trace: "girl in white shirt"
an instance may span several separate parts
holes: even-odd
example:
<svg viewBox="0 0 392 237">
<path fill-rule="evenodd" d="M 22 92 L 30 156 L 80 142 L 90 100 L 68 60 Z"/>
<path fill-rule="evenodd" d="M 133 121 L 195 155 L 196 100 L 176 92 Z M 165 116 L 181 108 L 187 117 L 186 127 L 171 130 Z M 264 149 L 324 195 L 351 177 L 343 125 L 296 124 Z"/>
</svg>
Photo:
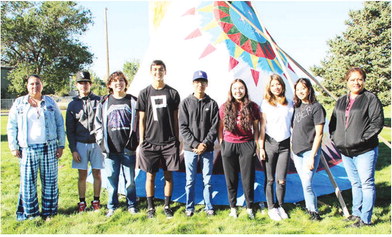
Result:
<svg viewBox="0 0 392 237">
<path fill-rule="evenodd" d="M 286 178 L 290 154 L 290 138 L 291 134 L 290 129 L 294 109 L 292 101 L 287 99 L 285 95 L 285 84 L 282 78 L 276 74 L 271 75 L 264 94 L 264 98 L 261 105 L 261 124 L 259 141 L 260 149 L 260 155 L 261 161 L 265 169 L 265 195 L 267 200 L 268 210 L 268 214 L 271 219 L 278 221 L 289 218 L 282 206 L 284 200 L 286 185 Z M 274 194 L 273 185 L 275 181 L 276 176 L 276 196 L 277 202 L 275 201 Z"/>
</svg>

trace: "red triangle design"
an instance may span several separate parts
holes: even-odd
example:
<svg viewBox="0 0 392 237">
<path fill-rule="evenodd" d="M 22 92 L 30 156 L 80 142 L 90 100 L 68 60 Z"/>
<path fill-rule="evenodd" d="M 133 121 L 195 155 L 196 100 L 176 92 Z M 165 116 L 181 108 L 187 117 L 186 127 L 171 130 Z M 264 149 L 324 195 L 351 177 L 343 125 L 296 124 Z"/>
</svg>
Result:
<svg viewBox="0 0 392 237">
<path fill-rule="evenodd" d="M 197 29 L 194 31 L 185 38 L 185 40 L 187 40 L 195 38 L 201 36 L 202 34 L 200 30 L 201 29 Z"/>
<path fill-rule="evenodd" d="M 230 57 L 229 66 L 229 71 L 236 67 L 239 63 L 239 61 L 232 57 Z"/>
<path fill-rule="evenodd" d="M 181 16 L 191 15 L 195 15 L 196 9 L 194 8 L 192 8 L 190 9 Z"/>
<path fill-rule="evenodd" d="M 253 69 L 251 69 L 251 73 L 254 81 L 257 87 L 257 85 L 259 80 L 260 72 Z"/>
<path fill-rule="evenodd" d="M 288 67 L 291 71 L 295 73 L 294 69 L 293 69 L 289 63 L 288 62 Z"/>
<path fill-rule="evenodd" d="M 202 54 L 199 58 L 200 59 L 206 56 L 216 50 L 216 48 L 210 44 L 206 47 L 206 48 Z"/>
</svg>

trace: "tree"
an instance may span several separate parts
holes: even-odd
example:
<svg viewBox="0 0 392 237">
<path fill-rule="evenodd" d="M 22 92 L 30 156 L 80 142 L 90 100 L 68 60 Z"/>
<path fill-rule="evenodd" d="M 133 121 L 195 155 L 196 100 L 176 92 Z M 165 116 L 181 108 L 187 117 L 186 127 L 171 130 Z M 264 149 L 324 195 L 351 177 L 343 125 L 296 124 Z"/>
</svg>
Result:
<svg viewBox="0 0 392 237">
<path fill-rule="evenodd" d="M 91 91 L 95 94 L 101 96 L 108 94 L 108 91 L 105 82 L 94 73 L 91 73 L 92 84 Z"/>
<path fill-rule="evenodd" d="M 129 82 L 129 84 L 131 84 L 140 66 L 140 64 L 139 60 L 137 60 L 133 59 L 135 60 L 125 62 L 123 66 L 123 71 L 127 78 Z"/>
<path fill-rule="evenodd" d="M 311 70 L 316 75 L 324 78 L 322 84 L 329 90 L 337 96 L 347 93 L 346 84 L 344 77 L 348 69 L 352 67 L 361 67 L 367 72 L 366 89 L 377 94 L 383 105 L 390 105 L 391 73 L 390 69 L 391 65 L 391 3 L 388 1 L 365 1 L 363 9 L 356 11 L 350 11 L 349 14 L 350 19 L 346 21 L 347 29 L 343 34 L 327 42 L 330 48 L 326 57 L 321 63 L 321 67 L 314 66 Z M 332 102 L 332 98 L 323 98 L 325 101 Z"/>
<path fill-rule="evenodd" d="M 68 91 L 69 79 L 72 74 L 82 69 L 92 63 L 93 54 L 88 51 L 88 47 L 82 44 L 77 38 L 87 30 L 89 25 L 93 23 L 92 19 L 92 15 L 90 11 L 78 6 L 77 3 L 69 1 L 46 1 L 42 2 L 24 1 L 1 1 L 1 39 L 2 43 L 1 50 L 1 63 L 15 68 L 9 73 L 10 86 L 8 91 L 20 95 L 26 93 L 25 79 L 31 74 L 38 74 L 43 77 L 44 85 L 44 93 L 50 94 Z"/>
</svg>

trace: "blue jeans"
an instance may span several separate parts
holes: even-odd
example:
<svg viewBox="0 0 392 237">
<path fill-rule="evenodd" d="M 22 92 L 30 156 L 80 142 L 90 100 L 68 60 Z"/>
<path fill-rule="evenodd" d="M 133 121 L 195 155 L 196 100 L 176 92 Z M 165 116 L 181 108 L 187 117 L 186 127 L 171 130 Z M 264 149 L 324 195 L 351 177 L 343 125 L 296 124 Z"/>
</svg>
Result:
<svg viewBox="0 0 392 237">
<path fill-rule="evenodd" d="M 372 150 L 357 156 L 349 157 L 342 154 L 343 163 L 345 168 L 352 187 L 353 204 L 352 211 L 352 215 L 360 217 L 363 222 L 368 224 L 371 223 L 371 219 L 373 208 L 375 202 L 376 196 L 375 182 L 374 178 L 375 172 L 375 168 L 378 156 L 378 146 Z"/>
<path fill-rule="evenodd" d="M 121 170 L 124 180 L 124 188 L 127 201 L 128 208 L 136 207 L 136 197 L 135 174 L 135 165 L 136 159 L 135 155 L 130 155 L 124 152 L 125 153 L 109 153 L 108 157 L 105 160 L 105 171 L 107 175 L 107 179 L 108 183 L 107 187 L 108 195 L 108 200 L 107 209 L 115 209 L 119 206 L 118 195 L 118 188 L 120 172 Z"/>
<path fill-rule="evenodd" d="M 203 192 L 203 196 L 205 204 L 205 210 L 214 210 L 211 202 L 212 198 L 212 193 L 211 178 L 213 166 L 213 152 L 206 152 L 201 155 L 196 155 L 198 154 L 188 151 L 184 151 L 184 156 L 186 171 L 186 183 L 185 187 L 186 195 L 186 211 L 194 211 L 194 207 L 195 203 L 194 201 L 195 191 L 195 186 L 197 171 L 199 157 L 202 164 L 202 174 L 204 187 Z"/>
<path fill-rule="evenodd" d="M 314 166 L 313 170 L 308 170 L 307 163 L 310 156 L 311 151 L 306 151 L 301 153 L 297 155 L 293 154 L 293 158 L 296 169 L 301 181 L 303 190 L 306 208 L 310 211 L 314 212 L 318 212 L 317 203 L 317 195 L 314 193 L 312 185 L 313 177 L 317 170 L 320 161 L 321 149 L 319 149 L 316 154 L 314 158 Z"/>
</svg>

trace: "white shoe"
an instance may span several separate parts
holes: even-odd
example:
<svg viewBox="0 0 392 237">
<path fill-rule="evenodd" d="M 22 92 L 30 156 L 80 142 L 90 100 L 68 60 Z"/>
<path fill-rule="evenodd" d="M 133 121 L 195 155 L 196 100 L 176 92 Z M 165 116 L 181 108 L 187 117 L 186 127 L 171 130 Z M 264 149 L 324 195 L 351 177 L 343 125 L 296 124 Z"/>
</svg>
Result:
<svg viewBox="0 0 392 237">
<path fill-rule="evenodd" d="M 106 217 L 110 217 L 114 215 L 114 211 L 116 210 L 112 209 L 109 209 L 106 215 Z"/>
<path fill-rule="evenodd" d="M 253 212 L 253 209 L 249 208 L 248 207 L 246 211 L 248 215 L 248 218 L 253 220 L 254 218 L 255 220 L 255 216 Z"/>
<path fill-rule="evenodd" d="M 279 214 L 279 212 L 277 208 L 271 208 L 273 209 L 269 209 L 268 212 L 269 217 L 273 220 L 278 221 L 282 220 L 282 218 Z"/>
<path fill-rule="evenodd" d="M 288 219 L 289 218 L 287 214 L 283 208 L 284 207 L 279 207 L 278 210 L 279 214 L 282 219 Z"/>
<path fill-rule="evenodd" d="M 236 218 L 237 218 L 237 212 L 236 208 L 231 208 L 229 216 Z"/>
</svg>

